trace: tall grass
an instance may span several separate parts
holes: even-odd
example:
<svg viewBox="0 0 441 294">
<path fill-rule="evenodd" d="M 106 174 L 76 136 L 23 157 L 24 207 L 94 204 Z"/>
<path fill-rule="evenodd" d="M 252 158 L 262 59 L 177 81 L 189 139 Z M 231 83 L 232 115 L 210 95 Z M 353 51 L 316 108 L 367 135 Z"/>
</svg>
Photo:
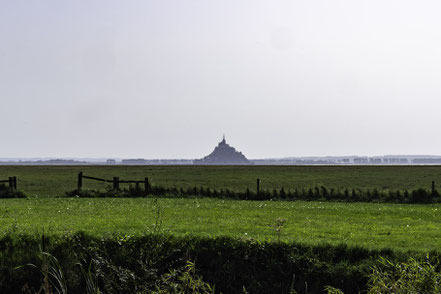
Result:
<svg viewBox="0 0 441 294">
<path fill-rule="evenodd" d="M 299 293 L 322 293 L 325 286 L 329 285 L 341 289 L 347 293 L 354 293 L 366 289 L 369 270 L 379 256 L 385 256 L 394 260 L 401 257 L 389 251 L 370 251 L 365 249 L 331 245 L 309 246 L 285 242 L 270 243 L 222 237 L 217 238 L 185 237 L 176 237 L 160 234 L 126 238 L 123 243 L 118 237 L 97 238 L 79 233 L 74 235 L 56 238 L 50 238 L 46 240 L 44 259 L 38 258 L 41 252 L 37 242 L 38 237 L 10 235 L 0 239 L 0 249 L 11 250 L 12 254 L 4 255 L 0 262 L 0 293 L 20 293 L 25 285 L 30 292 L 61 293 L 67 289 L 72 293 L 188 293 L 196 292 L 203 293 L 231 293 L 243 293 L 243 288 L 250 293 L 290 293 L 293 289 Z M 14 270 L 14 266 L 31 262 L 40 270 L 40 276 L 24 267 Z M 23 239 L 31 240 L 30 247 Z M 76 265 L 83 260 L 82 267 Z"/>
</svg>

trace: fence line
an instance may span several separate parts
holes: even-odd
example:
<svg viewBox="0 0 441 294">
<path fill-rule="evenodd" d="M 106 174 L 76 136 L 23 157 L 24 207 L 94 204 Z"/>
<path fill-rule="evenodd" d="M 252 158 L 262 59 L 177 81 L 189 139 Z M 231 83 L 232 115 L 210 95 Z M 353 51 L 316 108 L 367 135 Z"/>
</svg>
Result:
<svg viewBox="0 0 441 294">
<path fill-rule="evenodd" d="M 146 192 L 148 193 L 150 187 L 149 178 L 145 176 L 144 180 L 120 180 L 119 177 L 115 177 L 111 180 L 89 176 L 84 175 L 83 172 L 79 172 L 78 175 L 77 190 L 81 190 L 83 186 L 83 179 L 87 179 L 104 182 L 113 184 L 113 189 L 119 189 L 119 184 L 122 183 L 135 183 L 137 188 L 138 188 L 140 183 L 144 183 L 144 187 Z M 260 178 L 257 178 L 257 195 L 261 194 L 260 193 L 260 186 L 261 182 Z"/>
<path fill-rule="evenodd" d="M 144 187 L 146 192 L 148 192 L 150 186 L 148 177 L 145 177 L 144 180 L 120 180 L 119 177 L 115 177 L 111 180 L 83 175 L 83 173 L 79 171 L 78 175 L 77 190 L 81 190 L 83 186 L 83 179 L 87 179 L 104 182 L 111 183 L 113 184 L 113 189 L 119 189 L 119 184 L 122 183 L 135 183 L 137 188 L 139 187 L 139 184 L 144 183 Z"/>
<path fill-rule="evenodd" d="M 9 177 L 8 180 L 0 180 L 0 183 L 8 183 L 10 189 L 16 190 L 17 188 L 17 177 L 15 176 L 11 177 Z"/>
</svg>

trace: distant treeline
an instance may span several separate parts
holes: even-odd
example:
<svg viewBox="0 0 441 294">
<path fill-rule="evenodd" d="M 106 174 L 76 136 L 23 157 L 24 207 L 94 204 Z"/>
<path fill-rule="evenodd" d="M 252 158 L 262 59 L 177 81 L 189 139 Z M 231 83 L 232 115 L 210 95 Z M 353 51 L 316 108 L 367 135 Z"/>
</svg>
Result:
<svg viewBox="0 0 441 294">
<path fill-rule="evenodd" d="M 349 188 L 331 188 L 323 186 L 318 186 L 307 188 L 287 190 L 283 188 L 277 189 L 263 189 L 258 192 L 247 189 L 244 191 L 235 191 L 228 189 L 215 189 L 203 187 L 183 188 L 158 186 L 154 185 L 149 187 L 147 191 L 138 187 L 129 186 L 128 188 L 121 189 L 91 190 L 74 190 L 66 193 L 66 197 L 91 197 L 95 198 L 114 197 L 120 198 L 141 197 L 157 196 L 162 197 L 203 197 L 224 198 L 242 200 L 294 200 L 317 201 L 367 202 L 402 203 L 437 203 L 441 202 L 441 197 L 436 189 L 428 190 L 424 189 L 402 190 L 388 190 Z"/>
<path fill-rule="evenodd" d="M 35 166 L 42 165 L 54 165 L 58 166 L 69 165 L 89 165 L 94 164 L 91 162 L 74 160 L 62 159 L 53 159 L 49 160 L 23 160 L 15 161 L 17 160 L 5 161 L 0 161 L 0 165 L 37 165 Z"/>
<path fill-rule="evenodd" d="M 441 157 L 394 157 L 382 156 L 374 157 L 352 156 L 350 157 L 343 157 L 289 158 L 263 159 L 250 159 L 250 162 L 255 165 L 413 165 L 441 165 Z M 187 159 L 149 159 L 137 158 L 135 159 L 121 159 L 123 160 L 110 159 L 99 161 L 95 160 L 91 161 L 85 160 L 61 159 L 35 160 L 4 160 L 0 161 L 0 165 L 88 165 L 192 165 L 199 160 Z M 217 163 L 220 165 L 226 165 L 223 163 Z M 215 162 L 211 165 L 217 165 Z"/>
<path fill-rule="evenodd" d="M 431 157 L 426 158 L 388 157 L 336 157 L 334 158 L 312 158 L 308 159 L 296 158 L 268 159 L 260 159 L 252 160 L 250 161 L 256 165 L 402 165 L 417 164 L 415 165 L 424 164 L 434 165 L 437 164 L 441 164 L 441 158 Z"/>
</svg>

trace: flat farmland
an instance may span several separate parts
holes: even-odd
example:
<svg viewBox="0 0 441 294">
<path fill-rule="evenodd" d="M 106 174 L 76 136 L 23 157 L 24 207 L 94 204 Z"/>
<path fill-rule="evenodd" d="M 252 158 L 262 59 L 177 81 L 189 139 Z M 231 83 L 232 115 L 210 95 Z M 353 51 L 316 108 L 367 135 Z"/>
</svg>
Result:
<svg viewBox="0 0 441 294">
<path fill-rule="evenodd" d="M 14 232 L 30 234 L 41 233 L 60 235 L 82 231 L 92 235 L 141 235 L 155 231 L 155 223 L 161 223 L 161 231 L 176 235 L 215 236 L 226 236 L 264 240 L 280 239 L 287 242 L 345 244 L 375 249 L 386 248 L 397 250 L 414 250 L 418 251 L 439 250 L 441 243 L 441 204 L 414 205 L 408 204 L 312 202 L 296 201 L 246 201 L 200 198 L 175 199 L 133 198 L 120 199 L 64 198 L 65 192 L 76 188 L 77 174 L 80 170 L 86 175 L 110 179 L 115 176 L 125 179 L 141 179 L 148 177 L 153 185 L 184 187 L 204 187 L 235 190 L 255 189 L 256 178 L 260 178 L 264 189 L 282 188 L 290 189 L 320 186 L 343 188 L 411 189 L 423 187 L 429 188 L 432 180 L 441 183 L 441 166 L 233 166 L 0 166 L 0 179 L 15 176 L 19 178 L 18 189 L 28 194 L 28 199 L 0 199 L 0 233 Z M 84 189 L 104 189 L 106 184 L 85 179 Z M 274 227 L 278 218 L 286 220 L 279 237 Z"/>
<path fill-rule="evenodd" d="M 430 188 L 431 181 L 436 181 L 438 188 L 441 183 L 441 166 L 0 166 L 0 179 L 5 179 L 9 176 L 18 176 L 18 188 L 30 197 L 56 197 L 63 196 L 66 191 L 70 191 L 76 188 L 77 174 L 80 170 L 86 175 L 110 179 L 115 176 L 125 179 L 143 179 L 148 176 L 153 185 L 187 187 L 201 186 L 211 188 L 242 191 L 248 188 L 255 189 L 256 178 L 260 178 L 262 182 L 262 188 L 269 189 L 285 187 L 285 189 L 306 188 L 323 185 L 327 187 L 342 188 L 376 188 L 380 190 L 390 189 L 395 190 L 421 188 Z M 105 188 L 105 184 L 85 179 L 84 188 L 96 189 Z"/>
<path fill-rule="evenodd" d="M 441 245 L 441 204 L 427 205 L 364 203 L 313 202 L 295 201 L 243 201 L 201 198 L 187 199 L 158 199 L 146 198 L 126 199 L 34 198 L 32 199 L 4 199 L 0 201 L 0 236 L 9 233 L 41 234 L 44 229 L 45 234 L 61 236 L 79 231 L 83 231 L 93 236 L 126 235 L 140 235 L 150 233 L 156 228 L 163 232 L 179 236 L 185 235 L 218 237 L 224 236 L 265 241 L 275 241 L 279 238 L 275 229 L 276 219 L 281 218 L 287 220 L 281 229 L 280 240 L 288 242 L 293 241 L 306 244 L 344 244 L 372 249 L 390 248 L 401 251 L 411 250 L 422 252 L 439 249 Z"/>
</svg>

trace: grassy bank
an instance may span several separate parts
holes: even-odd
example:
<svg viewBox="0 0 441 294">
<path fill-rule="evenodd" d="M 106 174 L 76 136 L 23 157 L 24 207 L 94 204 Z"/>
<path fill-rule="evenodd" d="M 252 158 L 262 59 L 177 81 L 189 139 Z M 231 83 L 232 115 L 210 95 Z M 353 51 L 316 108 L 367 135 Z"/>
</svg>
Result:
<svg viewBox="0 0 441 294">
<path fill-rule="evenodd" d="M 100 289 L 101 293 L 195 293 L 193 286 L 207 283 L 216 289 L 216 293 L 290 293 L 293 289 L 301 293 L 323 293 L 325 286 L 329 285 L 341 289 L 346 293 L 357 293 L 366 289 L 371 266 L 375 265 L 380 256 L 393 260 L 402 260 L 407 258 L 402 254 L 391 251 L 371 251 L 358 247 L 319 245 L 307 246 L 295 243 L 260 242 L 224 237 L 180 237 L 158 234 L 130 237 L 95 237 L 80 233 L 42 239 L 39 235 L 7 234 L 0 239 L 0 290 L 5 293 L 36 293 L 40 287 L 59 286 L 65 288 L 68 293 L 86 293 L 87 282 L 92 282 L 95 289 Z M 44 274 L 48 269 L 57 275 L 59 281 L 49 278 L 45 281 Z M 431 263 L 439 265 L 439 255 L 434 252 L 431 256 Z M 188 269 L 189 262 L 196 264 L 193 271 Z M 410 255 L 421 259 L 421 254 L 412 253 Z M 42 249 L 51 255 L 42 255 Z M 36 266 L 20 266 L 31 263 Z M 183 292 L 176 291 L 184 288 L 188 290 Z M 53 257 L 57 258 L 57 262 L 53 262 Z"/>
</svg>

